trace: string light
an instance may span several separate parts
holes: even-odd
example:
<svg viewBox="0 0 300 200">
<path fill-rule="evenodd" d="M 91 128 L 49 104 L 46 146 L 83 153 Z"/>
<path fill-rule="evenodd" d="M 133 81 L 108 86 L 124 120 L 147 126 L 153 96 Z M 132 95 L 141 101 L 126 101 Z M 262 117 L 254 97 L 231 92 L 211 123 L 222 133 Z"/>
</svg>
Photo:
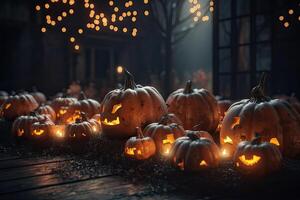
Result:
<svg viewBox="0 0 300 200">
<path fill-rule="evenodd" d="M 107 5 L 109 9 L 107 13 L 97 11 L 97 5 L 95 0 L 85 0 L 81 1 L 77 0 L 45 0 L 43 4 L 39 3 L 34 6 L 35 11 L 45 15 L 44 19 L 42 23 L 41 32 L 45 33 L 50 28 L 58 30 L 62 33 L 67 34 L 67 37 L 75 50 L 81 50 L 78 42 L 84 33 L 88 30 L 93 31 L 108 30 L 114 32 L 121 32 L 125 34 L 129 34 L 133 37 L 137 37 L 138 30 L 136 27 L 132 27 L 138 20 L 138 11 L 133 7 L 137 1 L 141 1 L 144 5 L 149 4 L 150 0 L 128 0 L 121 2 L 114 0 L 108 0 Z M 141 12 L 142 16 L 149 16 L 150 12 L 145 8 Z M 82 17 L 84 13 L 88 13 L 88 17 L 85 22 Z M 72 24 L 72 21 L 80 22 L 78 24 Z M 200 4 L 195 6 L 199 9 Z M 82 20 L 84 24 L 79 24 Z M 80 20 L 76 20 L 79 18 L 80 16 Z"/>
</svg>

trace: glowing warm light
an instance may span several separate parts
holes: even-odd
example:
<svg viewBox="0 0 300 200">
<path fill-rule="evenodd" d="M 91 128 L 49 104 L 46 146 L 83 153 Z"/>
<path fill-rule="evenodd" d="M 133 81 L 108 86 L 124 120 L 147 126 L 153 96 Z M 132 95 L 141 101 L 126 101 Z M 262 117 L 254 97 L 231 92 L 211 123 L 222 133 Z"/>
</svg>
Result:
<svg viewBox="0 0 300 200">
<path fill-rule="evenodd" d="M 79 50 L 80 48 L 80 46 L 79 45 L 75 45 L 74 48 L 75 50 Z"/>
<path fill-rule="evenodd" d="M 126 148 L 126 151 L 125 151 L 127 155 L 135 156 L 134 155 L 135 150 L 136 152 L 136 148 Z"/>
<path fill-rule="evenodd" d="M 75 38 L 74 37 L 70 37 L 70 42 L 73 42 L 71 43 L 75 42 Z"/>
<path fill-rule="evenodd" d="M 285 22 L 284 25 L 284 27 L 288 28 L 290 24 L 288 23 L 290 22 Z"/>
<path fill-rule="evenodd" d="M 123 32 L 125 33 L 129 30 L 126 28 L 127 27 L 123 28 Z"/>
<path fill-rule="evenodd" d="M 81 34 L 83 34 L 83 29 L 79 28 L 81 29 L 78 29 L 78 33 Z"/>
<path fill-rule="evenodd" d="M 66 28 L 64 27 L 63 26 L 61 30 L 63 31 L 61 32 L 66 32 Z"/>
<path fill-rule="evenodd" d="M 10 108 L 12 105 L 13 104 L 9 103 L 5 105 L 5 108 L 6 110 Z"/>
<path fill-rule="evenodd" d="M 205 160 L 203 160 L 200 162 L 200 166 L 208 166 Z"/>
<path fill-rule="evenodd" d="M 231 126 L 231 129 L 233 129 L 240 125 L 240 117 L 234 117 L 233 120 L 233 122 Z"/>
<path fill-rule="evenodd" d="M 278 138 L 271 138 L 270 140 L 270 144 L 271 143 L 277 146 L 280 146 L 280 144 L 278 140 L 276 139 Z"/>
<path fill-rule="evenodd" d="M 261 157 L 256 155 L 253 155 L 251 159 L 246 159 L 245 155 L 243 155 L 239 157 L 239 159 L 244 165 L 248 166 L 252 166 L 258 163 L 261 159 Z"/>
<path fill-rule="evenodd" d="M 24 129 L 18 129 L 17 134 L 18 137 L 21 137 L 24 133 L 25 132 Z"/>
<path fill-rule="evenodd" d="M 225 149 L 223 149 L 221 153 L 222 156 L 224 157 L 228 157 L 229 155 L 228 151 Z"/>
<path fill-rule="evenodd" d="M 225 142 L 223 143 L 232 144 L 233 144 L 233 140 L 228 136 L 226 136 L 226 137 L 223 141 Z"/>
<path fill-rule="evenodd" d="M 118 74 L 122 74 L 124 71 L 124 70 L 123 66 L 117 66 L 116 71 Z M 124 32 L 124 29 L 123 30 Z"/>
<path fill-rule="evenodd" d="M 179 163 L 176 165 L 182 170 L 184 170 L 184 162 L 183 161 Z"/>
<path fill-rule="evenodd" d="M 119 117 L 118 116 L 115 120 L 109 121 L 108 121 L 106 117 L 104 120 L 105 121 L 102 121 L 103 124 L 109 126 L 113 126 L 121 124 L 120 123 Z"/>
<path fill-rule="evenodd" d="M 38 130 L 34 130 L 33 133 L 33 134 L 39 136 L 43 134 L 44 132 L 44 130 L 40 130 L 42 129 Z"/>
<path fill-rule="evenodd" d="M 46 28 L 44 27 L 42 27 L 41 30 L 41 32 L 45 33 L 46 32 Z"/>
<path fill-rule="evenodd" d="M 50 6 L 47 2 L 45 5 L 46 10 L 47 9 L 51 8 L 50 7 Z"/>
<path fill-rule="evenodd" d="M 121 108 L 122 108 L 122 104 L 118 104 L 114 105 L 112 110 L 111 113 L 114 114 Z"/>
<path fill-rule="evenodd" d="M 42 10 L 40 9 L 42 8 L 38 5 L 36 5 L 35 9 L 38 11 Z"/>
<path fill-rule="evenodd" d="M 74 10 L 72 9 L 70 9 L 69 12 L 70 14 L 74 14 Z"/>
<path fill-rule="evenodd" d="M 163 153 L 164 155 L 168 155 L 170 152 L 170 148 L 171 150 L 172 145 L 174 142 L 175 141 L 174 136 L 173 134 L 167 134 L 166 137 L 166 139 L 162 140 L 163 145 L 162 150 L 163 148 Z"/>
<path fill-rule="evenodd" d="M 279 20 L 282 21 L 284 20 L 284 16 L 279 16 Z"/>
<path fill-rule="evenodd" d="M 288 13 L 291 15 L 294 14 L 294 10 L 293 9 L 289 9 Z"/>
</svg>

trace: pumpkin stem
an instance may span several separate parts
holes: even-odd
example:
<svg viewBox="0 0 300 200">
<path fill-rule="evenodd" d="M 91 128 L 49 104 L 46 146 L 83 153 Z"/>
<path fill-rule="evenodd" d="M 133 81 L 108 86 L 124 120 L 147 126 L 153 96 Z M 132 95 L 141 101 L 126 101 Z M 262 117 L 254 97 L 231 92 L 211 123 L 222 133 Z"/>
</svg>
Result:
<svg viewBox="0 0 300 200">
<path fill-rule="evenodd" d="M 140 127 L 136 127 L 137 137 L 138 138 L 143 138 L 144 136 L 142 131 Z"/>
<path fill-rule="evenodd" d="M 185 88 L 183 92 L 185 94 L 189 94 L 193 92 L 192 85 L 192 81 L 190 80 L 188 80 L 186 84 Z"/>
<path fill-rule="evenodd" d="M 84 92 L 82 91 L 81 90 L 78 100 L 83 100 L 87 99 L 87 98 Z"/>
<path fill-rule="evenodd" d="M 192 127 L 192 131 L 201 131 L 202 127 L 202 124 L 201 123 Z"/>
<path fill-rule="evenodd" d="M 271 99 L 265 95 L 265 84 L 267 75 L 264 71 L 260 79 L 259 84 L 252 89 L 251 94 L 251 100 L 255 102 L 264 101 L 268 101 Z"/>
<path fill-rule="evenodd" d="M 168 116 L 168 114 L 164 115 L 163 115 L 160 120 L 159 123 L 160 124 L 167 125 L 171 122 Z"/>
<path fill-rule="evenodd" d="M 199 138 L 199 136 L 195 134 L 191 133 L 187 133 L 186 136 L 188 137 L 193 141 L 200 139 Z"/>
<path fill-rule="evenodd" d="M 125 77 L 124 90 L 129 89 L 134 89 L 136 88 L 136 84 L 135 84 L 133 75 L 129 72 L 130 71 L 125 70 Z"/>
<path fill-rule="evenodd" d="M 255 137 L 251 142 L 252 145 L 257 145 L 261 143 L 262 142 L 262 138 L 261 138 L 260 134 L 256 133 L 255 136 Z"/>
</svg>

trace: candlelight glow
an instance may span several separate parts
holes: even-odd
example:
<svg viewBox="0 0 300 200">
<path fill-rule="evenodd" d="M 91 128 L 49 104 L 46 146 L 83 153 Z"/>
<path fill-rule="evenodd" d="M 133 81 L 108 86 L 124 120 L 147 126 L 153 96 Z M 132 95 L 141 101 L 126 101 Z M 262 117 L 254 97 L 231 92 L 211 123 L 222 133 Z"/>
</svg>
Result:
<svg viewBox="0 0 300 200">
<path fill-rule="evenodd" d="M 43 134 L 44 132 L 44 130 L 40 130 L 42 129 L 38 130 L 34 130 L 33 133 L 33 134 L 39 136 Z"/>
<path fill-rule="evenodd" d="M 203 160 L 200 162 L 200 166 L 208 166 L 205 160 Z"/>
<path fill-rule="evenodd" d="M 239 159 L 244 165 L 248 166 L 252 166 L 258 163 L 261 159 L 261 157 L 256 155 L 253 155 L 251 159 L 246 159 L 245 155 L 243 155 L 239 157 Z"/>
<path fill-rule="evenodd" d="M 232 129 L 236 128 L 239 124 L 240 126 L 240 117 L 234 117 L 233 120 L 233 124 L 232 122 L 231 129 Z"/>
<path fill-rule="evenodd" d="M 11 107 L 11 103 L 9 103 L 5 105 L 5 108 L 6 110 L 10 108 Z"/>
<path fill-rule="evenodd" d="M 221 153 L 222 156 L 224 157 L 228 157 L 229 156 L 229 152 L 225 149 L 223 149 Z"/>
<path fill-rule="evenodd" d="M 170 152 L 170 148 L 171 150 L 172 145 L 174 142 L 175 141 L 174 136 L 173 134 L 167 134 L 166 137 L 167 138 L 162 141 L 163 145 L 162 150 L 163 150 L 163 154 L 166 155 L 168 155 Z"/>
<path fill-rule="evenodd" d="M 121 108 L 122 108 L 122 104 L 118 104 L 114 105 L 112 110 L 111 113 L 114 114 Z"/>
<path fill-rule="evenodd" d="M 280 146 L 279 141 L 278 142 L 277 138 L 272 138 L 270 139 L 270 143 L 271 143 L 277 146 Z"/>
<path fill-rule="evenodd" d="M 228 136 L 226 136 L 226 137 L 223 141 L 225 142 L 223 143 L 229 144 L 233 144 L 233 140 Z"/>
<path fill-rule="evenodd" d="M 109 121 L 108 122 L 107 118 L 103 119 L 105 120 L 101 122 L 105 125 L 112 126 L 113 126 L 121 124 L 120 123 L 119 117 L 118 116 L 115 120 Z"/>
<path fill-rule="evenodd" d="M 18 129 L 17 134 L 18 137 L 21 137 L 24 133 L 24 129 Z"/>
</svg>

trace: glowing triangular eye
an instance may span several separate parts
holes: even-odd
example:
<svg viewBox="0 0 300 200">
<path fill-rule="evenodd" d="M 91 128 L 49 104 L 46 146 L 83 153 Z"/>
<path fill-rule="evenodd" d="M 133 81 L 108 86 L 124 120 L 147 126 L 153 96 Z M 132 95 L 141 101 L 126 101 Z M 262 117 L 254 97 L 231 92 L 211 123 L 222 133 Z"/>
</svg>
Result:
<svg viewBox="0 0 300 200">
<path fill-rule="evenodd" d="M 9 109 L 11 107 L 11 103 L 7 103 L 9 104 L 6 104 L 5 109 Z"/>
<path fill-rule="evenodd" d="M 271 138 L 270 140 L 270 144 L 271 143 L 275 145 L 280 146 L 280 144 L 278 140 L 276 139 L 278 138 Z"/>
<path fill-rule="evenodd" d="M 226 137 L 223 141 L 225 142 L 223 143 L 232 144 L 233 144 L 233 140 L 228 136 L 226 136 Z"/>
<path fill-rule="evenodd" d="M 207 166 L 207 164 L 205 160 L 203 160 L 200 162 L 200 166 Z"/>
<path fill-rule="evenodd" d="M 122 108 L 122 104 L 117 104 L 113 106 L 111 113 L 114 114 L 121 108 Z"/>
</svg>

